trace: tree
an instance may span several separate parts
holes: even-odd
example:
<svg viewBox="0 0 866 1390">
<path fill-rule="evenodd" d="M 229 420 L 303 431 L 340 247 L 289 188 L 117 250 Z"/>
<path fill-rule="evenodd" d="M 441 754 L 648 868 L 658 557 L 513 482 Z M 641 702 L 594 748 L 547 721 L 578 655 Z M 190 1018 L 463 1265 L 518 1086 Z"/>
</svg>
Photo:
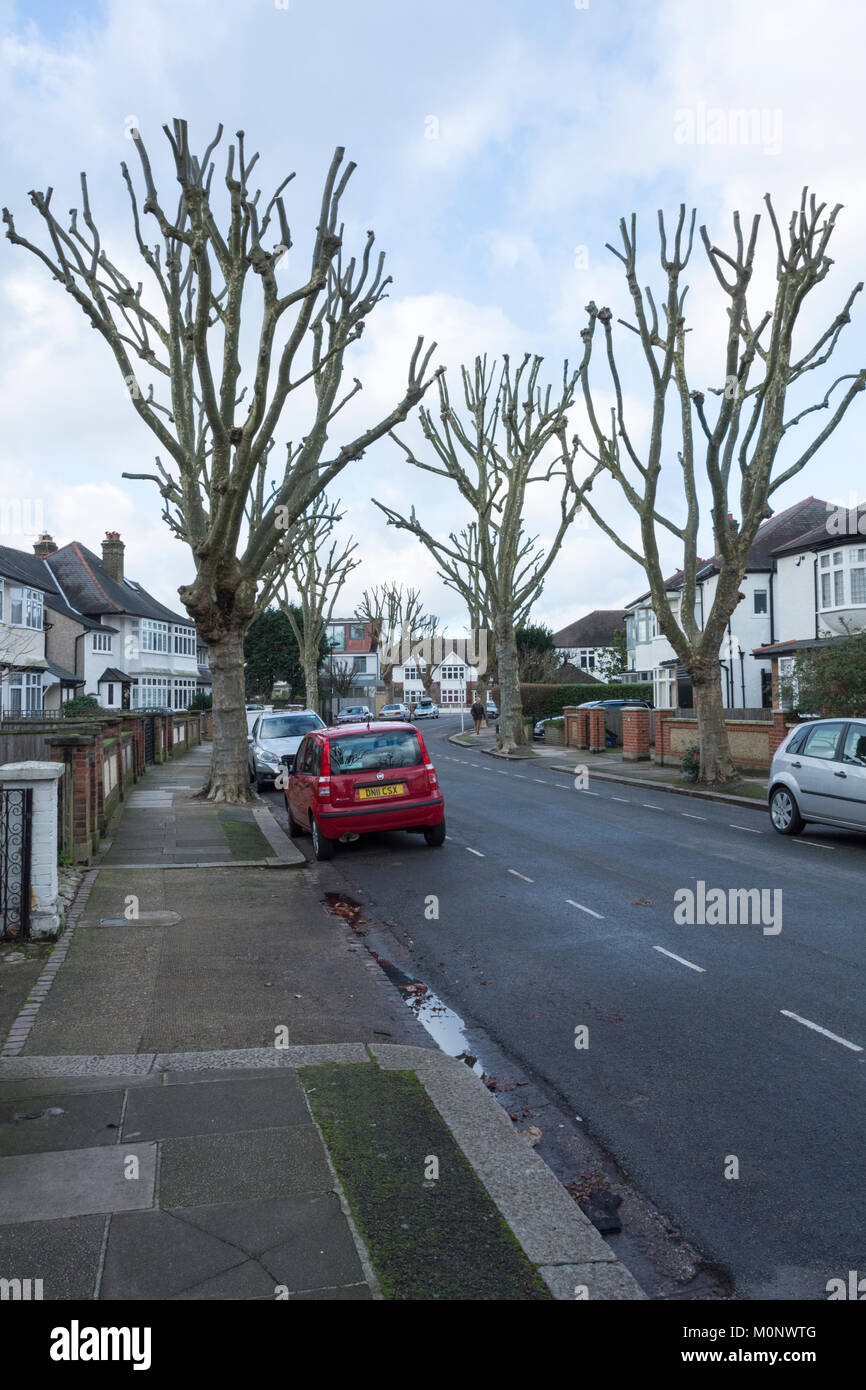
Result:
<svg viewBox="0 0 866 1390">
<path fill-rule="evenodd" d="M 555 647 L 552 628 L 542 625 L 525 625 L 516 629 L 515 633 L 518 655 L 518 671 L 520 683 L 547 683 L 556 679 L 556 673 L 560 664 Z"/>
<path fill-rule="evenodd" d="M 287 541 L 285 569 L 266 587 L 276 594 L 277 602 L 292 626 L 303 666 L 307 708 L 320 712 L 318 672 L 324 646 L 325 654 L 330 650 L 325 634 L 332 617 L 336 601 L 349 574 L 361 561 L 352 557 L 358 543 L 351 540 L 341 547 L 335 540 L 326 555 L 321 552 L 329 536 L 344 514 L 339 511 L 339 501 L 331 505 L 322 493 L 295 524 Z M 289 601 L 288 577 L 292 580 L 299 597 L 297 605 Z"/>
<path fill-rule="evenodd" d="M 780 695 L 786 704 L 804 713 L 829 717 L 864 717 L 866 713 L 866 631 L 835 639 L 830 646 L 801 650 L 795 654 L 791 674 L 780 681 Z"/>
<path fill-rule="evenodd" d="M 357 617 L 370 626 L 373 652 L 378 652 L 381 677 L 386 686 L 388 701 L 393 702 L 393 672 L 395 667 L 409 662 L 417 665 L 426 691 L 429 686 L 433 663 L 418 649 L 425 639 L 432 639 L 438 625 L 437 617 L 425 612 L 420 591 L 409 586 L 405 591 L 402 585 L 392 583 L 374 587 L 364 591 L 357 612 Z"/>
<path fill-rule="evenodd" d="M 595 661 L 595 672 L 603 682 L 611 682 L 621 675 L 628 667 L 627 638 L 626 631 L 624 627 L 614 631 L 610 647 L 599 649 L 596 654 Z"/>
<path fill-rule="evenodd" d="M 228 209 L 223 229 L 212 195 L 213 153 L 222 136 L 222 125 L 200 159 L 191 152 L 186 121 L 176 119 L 166 133 L 181 194 L 174 215 L 165 210 L 139 130 L 131 130 L 140 161 L 145 194 L 141 209 L 127 165 L 122 164 L 137 245 L 149 276 L 147 293 L 108 258 L 92 214 L 86 176 L 81 176 L 82 225 L 74 208 L 68 230 L 52 212 L 52 189 L 29 195 L 48 232 L 49 252 L 18 234 L 10 211 L 2 211 L 9 239 L 33 254 L 78 304 L 113 353 L 134 408 L 158 442 L 157 473 L 123 474 L 155 482 L 164 502 L 163 517 L 173 533 L 190 547 L 196 577 L 178 593 L 209 653 L 214 699 L 214 741 L 211 775 L 202 795 L 221 802 L 249 799 L 242 641 L 257 609 L 257 587 L 283 534 L 342 469 L 403 419 L 424 395 L 433 345 L 425 352 L 420 337 L 410 362 L 407 389 L 393 410 L 349 442 L 325 451 L 334 419 L 361 387 L 359 380 L 340 396 L 345 352 L 361 335 L 367 318 L 387 292 L 383 253 L 372 263 L 374 235 L 369 231 L 361 256 L 344 263 L 340 202 L 354 168 L 337 148 L 325 180 L 309 271 L 297 271 L 292 288 L 278 282 L 293 246 L 282 193 L 293 174 L 280 183 L 262 211 L 248 182 L 259 155 L 248 158 L 242 130 L 228 150 L 225 175 Z M 292 394 L 306 387 L 297 409 L 307 413 L 306 429 L 267 488 L 268 462 L 283 411 Z M 162 380 L 164 401 L 140 389 L 136 360 Z M 260 306 L 254 322 L 244 296 L 257 281 Z M 141 214 L 152 216 L 159 229 L 155 244 L 147 242 Z M 280 241 L 268 250 L 263 241 L 275 218 Z M 242 388 L 242 355 L 248 359 L 249 379 Z"/>
<path fill-rule="evenodd" d="M 866 369 L 836 377 L 822 398 L 786 417 L 787 391 L 830 359 L 862 283 L 853 288 L 841 310 L 812 344 L 796 355 L 793 338 L 804 303 L 828 275 L 832 262 L 827 253 L 840 205 L 828 214 L 805 189 L 784 236 L 768 194 L 765 200 L 775 241 L 777 281 L 774 306 L 755 317 L 746 304 L 761 220 L 756 214 L 746 243 L 738 214 L 734 213 L 735 254 L 717 248 L 702 225 L 700 235 L 709 263 L 728 303 L 721 383 L 709 389 L 719 402 L 714 421 L 708 418 L 704 393 L 691 387 L 687 370 L 684 272 L 692 251 L 695 217 L 693 209 L 686 236 L 686 208 L 681 205 L 671 255 L 663 215 L 659 213 L 660 261 L 666 279 L 661 317 L 651 289 L 641 290 L 637 276 L 636 217 L 619 222 L 623 250 L 608 247 L 623 264 L 636 322 L 617 321 L 636 335 L 640 356 L 649 378 L 651 428 L 643 451 L 627 423 L 612 311 L 589 303 L 580 373 L 592 444 L 578 444 L 596 465 L 580 493 L 589 514 L 614 542 L 645 570 L 659 627 L 692 680 L 699 729 L 701 781 L 721 784 L 735 777 L 724 720 L 719 655 L 727 624 L 739 600 L 749 552 L 761 522 L 772 514 L 770 497 L 802 470 L 838 426 L 855 397 L 866 387 Z M 695 615 L 698 530 L 701 516 L 697 477 L 701 454 L 709 492 L 718 578 L 713 600 L 700 628 Z M 612 478 L 640 523 L 641 549 L 634 548 L 625 538 L 621 506 L 605 520 L 603 503 L 592 503 L 588 494 L 600 470 Z M 614 399 L 608 432 L 601 423 L 591 382 L 592 355 L 600 329 Z M 659 498 L 663 462 L 675 449 L 685 500 L 684 515 L 677 521 L 661 512 Z M 682 546 L 682 600 L 677 615 L 666 592 L 659 542 L 664 531 Z M 796 427 L 818 409 L 832 412 L 826 424 L 799 451 L 794 445 Z M 737 523 L 728 505 L 734 461 L 739 484 Z M 792 446 L 794 460 L 773 473 L 781 445 Z M 833 409 L 830 399 L 843 383 L 848 383 Z M 669 390 L 673 390 L 674 410 L 667 411 Z"/>
<path fill-rule="evenodd" d="M 552 400 L 550 385 L 543 390 L 538 381 L 542 358 L 526 354 L 514 372 L 506 354 L 500 374 L 481 357 L 475 359 L 474 372 L 461 368 L 468 423 L 452 408 L 444 376 L 438 377 L 441 427 L 435 424 L 430 409 L 420 410 L 421 429 L 439 463 L 423 461 L 392 432 L 392 436 L 414 466 L 454 481 L 475 517 L 463 530 L 440 540 L 421 525 L 412 506 L 409 518 L 377 502 L 390 524 L 413 533 L 435 557 L 445 582 L 462 595 L 470 610 L 482 611 L 493 627 L 501 693 L 500 746 L 508 753 L 526 743 L 520 699 L 516 628 L 525 621 L 581 502 L 573 473 L 575 446 L 567 443 L 567 410 L 572 405 L 575 380 L 565 363 L 559 399 Z M 523 515 L 528 485 L 561 478 L 558 527 L 544 551 L 536 537 L 525 536 Z M 551 445 L 556 451 L 545 463 Z"/>
<path fill-rule="evenodd" d="M 246 689 L 250 696 L 269 701 L 275 681 L 287 681 L 293 695 L 304 688 L 304 671 L 295 631 L 289 617 L 278 608 L 268 608 L 256 617 L 247 631 L 244 642 Z"/>
</svg>

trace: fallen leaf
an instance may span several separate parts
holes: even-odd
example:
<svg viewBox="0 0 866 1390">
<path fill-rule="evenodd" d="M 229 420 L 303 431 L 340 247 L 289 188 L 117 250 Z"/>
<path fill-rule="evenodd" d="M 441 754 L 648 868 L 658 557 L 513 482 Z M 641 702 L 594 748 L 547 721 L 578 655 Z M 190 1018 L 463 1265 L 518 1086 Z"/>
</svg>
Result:
<svg viewBox="0 0 866 1390">
<path fill-rule="evenodd" d="M 524 1137 L 531 1146 L 536 1146 L 542 1137 L 542 1131 L 536 1126 L 529 1126 L 528 1128 L 516 1131 L 523 1137 Z"/>
<path fill-rule="evenodd" d="M 632 899 L 632 904 L 645 905 L 652 905 L 652 901 L 646 898 L 640 897 Z"/>
</svg>

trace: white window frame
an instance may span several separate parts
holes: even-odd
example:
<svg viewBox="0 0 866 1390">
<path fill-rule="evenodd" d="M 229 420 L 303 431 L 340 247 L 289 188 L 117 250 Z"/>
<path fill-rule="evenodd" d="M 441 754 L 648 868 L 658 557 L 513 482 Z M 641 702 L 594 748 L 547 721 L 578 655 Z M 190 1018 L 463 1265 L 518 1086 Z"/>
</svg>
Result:
<svg viewBox="0 0 866 1390">
<path fill-rule="evenodd" d="M 155 620 L 142 619 L 140 625 L 140 650 L 145 653 L 160 654 L 168 655 L 170 651 L 170 636 L 168 623 Z"/>
<path fill-rule="evenodd" d="M 43 709 L 42 672 L 11 672 L 8 678 L 9 703 L 8 708 L 8 713 L 20 713 L 38 711 Z M 19 692 L 19 699 L 17 703 L 13 700 L 13 692 Z"/>
<path fill-rule="evenodd" d="M 173 678 L 172 683 L 171 700 L 170 702 L 172 709 L 185 711 L 196 692 L 197 682 L 194 678 Z"/>
<path fill-rule="evenodd" d="M 10 607 L 9 626 L 38 631 L 43 630 L 43 591 L 23 586 L 10 586 Z M 19 615 L 17 621 L 15 614 L 17 607 Z"/>
<path fill-rule="evenodd" d="M 767 589 L 755 589 L 753 592 L 753 616 L 767 616 L 769 609 L 769 594 Z M 758 600 L 760 596 L 764 602 L 763 610 L 758 608 Z"/>
<path fill-rule="evenodd" d="M 112 647 L 112 641 L 110 633 L 94 631 L 92 650 L 96 653 L 111 653 Z"/>
<path fill-rule="evenodd" d="M 196 657 L 196 633 L 194 628 L 185 626 L 175 625 L 173 629 L 173 654 L 183 656 Z"/>
</svg>

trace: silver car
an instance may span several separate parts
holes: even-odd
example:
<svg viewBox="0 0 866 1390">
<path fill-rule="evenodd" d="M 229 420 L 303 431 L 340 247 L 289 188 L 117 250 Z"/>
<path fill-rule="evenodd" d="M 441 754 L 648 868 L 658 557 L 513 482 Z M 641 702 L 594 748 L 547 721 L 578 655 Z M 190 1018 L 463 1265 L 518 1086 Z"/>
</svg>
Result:
<svg viewBox="0 0 866 1390">
<path fill-rule="evenodd" d="M 253 724 L 248 743 L 250 780 L 260 789 L 268 782 L 274 782 L 283 767 L 291 770 L 295 754 L 304 736 L 312 730 L 325 727 L 324 722 L 314 711 L 308 709 L 300 711 L 267 711 L 260 714 Z"/>
<path fill-rule="evenodd" d="M 774 755 L 768 786 L 768 799 L 772 823 L 778 834 L 798 835 L 807 823 L 813 822 L 866 831 L 866 719 L 819 719 L 795 727 Z"/>
<path fill-rule="evenodd" d="M 411 719 L 411 712 L 409 706 L 403 702 L 393 702 L 382 706 L 377 717 L 384 720 L 401 721 L 409 722 Z"/>
<path fill-rule="evenodd" d="M 429 697 L 422 697 L 416 704 L 412 713 L 412 718 L 417 720 L 421 718 L 439 718 L 439 709 L 437 704 Z"/>
</svg>

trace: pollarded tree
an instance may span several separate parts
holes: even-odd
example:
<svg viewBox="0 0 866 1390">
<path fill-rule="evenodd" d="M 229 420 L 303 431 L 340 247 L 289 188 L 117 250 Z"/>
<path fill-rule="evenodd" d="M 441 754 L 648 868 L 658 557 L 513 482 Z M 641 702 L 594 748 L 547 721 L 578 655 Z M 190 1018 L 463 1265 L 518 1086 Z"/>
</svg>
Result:
<svg viewBox="0 0 866 1390">
<path fill-rule="evenodd" d="M 601 469 L 618 483 L 622 499 L 638 518 L 641 540 L 640 551 L 626 541 L 621 509 L 608 515 L 581 490 L 586 509 L 603 531 L 645 570 L 659 627 L 691 678 L 699 726 L 701 780 L 720 784 L 735 778 L 724 719 L 719 656 L 729 619 L 742 596 L 740 589 L 750 550 L 761 522 L 773 514 L 769 502 L 775 492 L 799 473 L 834 431 L 866 382 L 866 369 L 836 377 L 821 399 L 786 415 L 787 391 L 831 358 L 862 283 L 853 288 L 839 313 L 809 346 L 796 352 L 793 339 L 805 301 L 828 275 L 832 262 L 827 251 L 841 205 L 828 213 L 805 190 L 784 234 L 768 195 L 765 200 L 775 240 L 776 286 L 774 306 L 755 316 L 746 303 L 761 222 L 756 214 L 746 242 L 737 213 L 733 220 L 736 248 L 731 255 L 713 244 L 704 226 L 699 231 L 710 264 L 728 302 L 724 349 L 717 386 L 709 390 L 719 401 L 712 420 L 702 392 L 691 387 L 687 368 L 684 272 L 692 252 L 695 211 L 686 230 L 686 209 L 682 205 L 670 254 L 663 215 L 659 212 L 660 256 L 665 283 L 661 317 L 651 290 L 641 290 L 637 276 L 636 218 L 619 223 L 623 249 L 609 248 L 623 264 L 636 321 L 618 321 L 636 335 L 647 376 L 652 421 L 645 449 L 640 447 L 627 422 L 612 312 L 590 302 L 580 372 L 592 443 L 579 443 L 595 464 L 592 481 Z M 698 473 L 702 469 L 708 484 L 718 580 L 712 602 L 700 627 L 695 616 L 698 532 L 701 518 Z M 682 602 L 677 616 L 666 591 L 659 541 L 665 531 L 682 546 Z M 594 347 L 599 333 L 614 397 L 608 432 L 601 423 L 590 381 Z M 664 462 L 675 452 L 679 463 L 667 465 L 682 481 L 686 500 L 679 519 L 663 514 L 658 500 Z M 794 446 L 794 430 L 817 410 L 830 410 L 830 419 L 802 448 Z M 781 446 L 792 447 L 792 461 L 774 471 Z M 732 516 L 729 494 L 738 484 L 739 523 Z M 845 382 L 834 408 L 830 400 Z"/>
<path fill-rule="evenodd" d="M 327 651 L 326 634 L 338 597 L 349 574 L 361 563 L 353 556 L 358 544 L 351 539 L 343 545 L 334 540 L 326 553 L 325 546 L 334 528 L 343 517 L 338 502 L 330 504 L 323 493 L 315 501 L 290 529 L 285 544 L 285 567 L 279 566 L 275 575 L 262 591 L 266 598 L 273 594 L 292 627 L 300 652 L 303 667 L 307 707 L 319 713 L 319 667 L 323 650 Z M 290 578 L 298 595 L 298 603 L 290 601 L 288 582 Z"/>
<path fill-rule="evenodd" d="M 159 444 L 156 472 L 124 475 L 154 481 L 164 501 L 163 520 L 190 548 L 196 577 L 178 593 L 209 652 L 214 698 L 214 749 L 207 795 L 213 800 L 244 801 L 249 797 L 242 640 L 257 610 L 257 588 L 281 536 L 342 469 L 409 414 L 431 382 L 425 377 L 435 344 L 425 352 L 420 337 L 409 364 L 408 385 L 392 411 L 348 442 L 326 449 L 335 418 L 360 388 L 359 380 L 341 394 L 344 356 L 387 291 L 383 253 L 374 258 L 372 231 L 359 258 L 344 259 L 340 203 L 354 168 L 338 147 L 326 175 L 308 270 L 292 270 L 290 230 L 282 194 L 293 175 L 284 178 L 263 208 L 248 181 L 259 156 L 248 157 L 242 131 L 227 152 L 224 209 L 214 199 L 212 155 L 222 136 L 222 126 L 200 159 L 191 152 L 185 120 L 165 128 L 180 196 L 170 212 L 159 193 L 145 145 L 137 129 L 131 132 L 140 160 L 145 195 L 141 206 L 127 165 L 121 165 L 130 200 L 135 239 L 147 274 L 147 289 L 108 257 L 92 213 L 86 177 L 81 178 L 82 210 L 65 225 L 54 215 L 51 189 L 29 195 L 47 231 L 47 251 L 19 234 L 9 210 L 3 212 L 9 239 L 32 253 L 77 303 L 113 353 L 134 408 Z M 283 411 L 291 397 L 306 422 L 299 443 L 290 443 L 267 498 L 262 483 Z M 155 374 L 163 400 L 139 386 L 136 364 Z M 157 235 L 150 243 L 143 217 L 153 218 Z M 248 380 L 242 385 L 243 359 L 248 361 Z"/>
<path fill-rule="evenodd" d="M 467 419 L 465 423 L 452 407 L 444 377 L 439 378 L 441 427 L 435 423 L 430 409 L 420 409 L 421 428 L 439 463 L 420 460 L 409 446 L 392 435 L 414 466 L 452 480 L 475 515 L 465 529 L 440 540 L 421 524 L 413 507 L 408 518 L 378 502 L 390 524 L 414 534 L 432 554 L 446 583 L 464 596 L 471 614 L 480 612 L 492 623 L 501 693 L 500 745 L 506 753 L 526 744 L 520 697 L 516 627 L 525 622 L 581 502 L 573 471 L 576 442 L 567 441 L 567 411 L 572 404 L 575 380 L 565 363 L 559 397 L 552 401 L 552 389 L 538 384 L 542 358 L 527 354 L 514 372 L 506 355 L 500 373 L 483 358 L 476 358 L 474 372 L 461 368 Z M 524 531 L 524 516 L 527 488 L 534 483 L 549 483 L 560 477 L 558 521 L 546 551 Z"/>
<path fill-rule="evenodd" d="M 434 637 L 438 624 L 436 616 L 426 613 L 419 590 L 394 583 L 386 584 L 364 591 L 356 615 L 370 627 L 373 651 L 378 652 L 381 677 L 386 686 L 388 702 L 393 702 L 393 674 L 395 667 L 413 661 L 417 664 L 425 690 L 429 687 L 432 665 L 417 648 Z"/>
</svg>

